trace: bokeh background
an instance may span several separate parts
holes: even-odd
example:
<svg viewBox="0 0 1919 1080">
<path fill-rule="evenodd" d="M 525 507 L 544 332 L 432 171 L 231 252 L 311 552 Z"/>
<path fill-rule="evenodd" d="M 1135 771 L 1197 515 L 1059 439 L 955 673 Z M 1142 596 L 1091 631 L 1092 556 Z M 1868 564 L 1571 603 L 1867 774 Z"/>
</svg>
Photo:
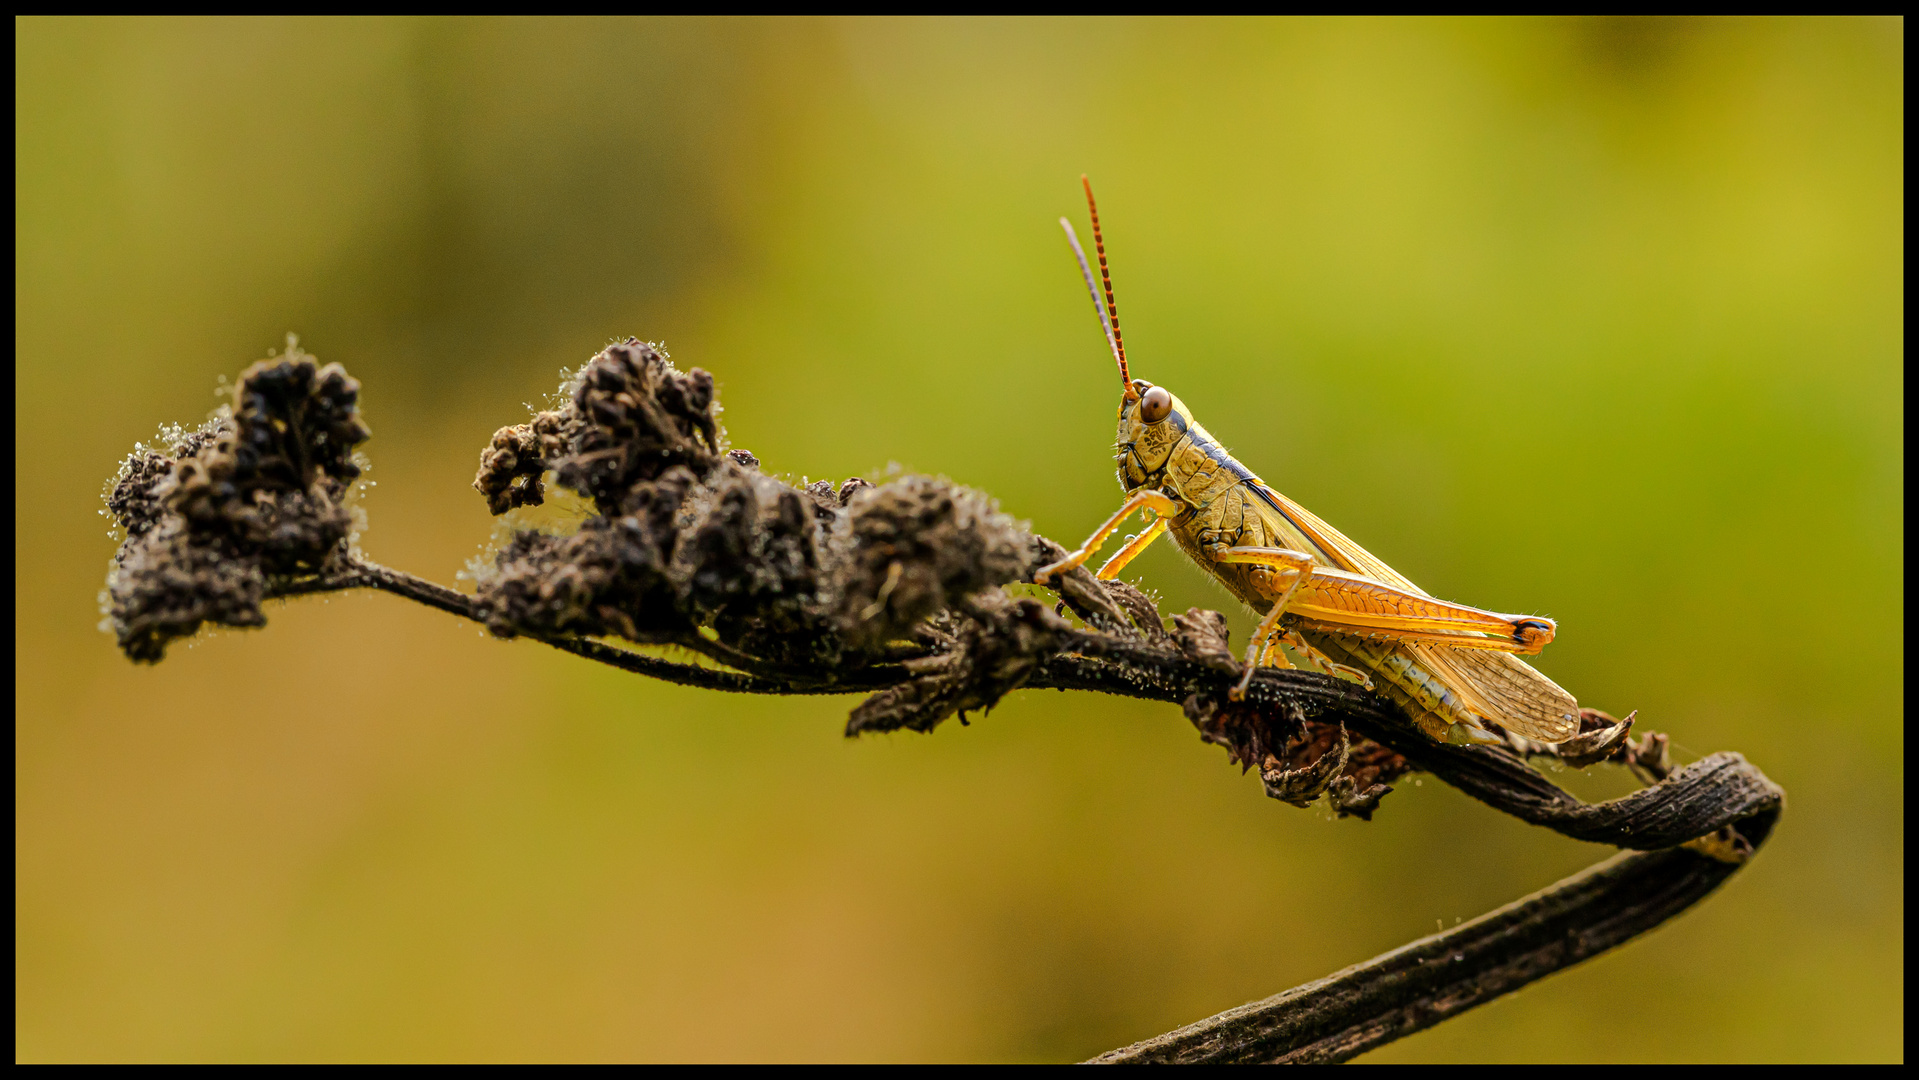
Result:
<svg viewBox="0 0 1919 1080">
<path fill-rule="evenodd" d="M 374 594 L 276 606 L 264 631 L 212 633 L 152 668 L 130 666 L 95 627 L 110 540 L 98 495 L 120 456 L 164 422 L 200 420 L 218 383 L 293 333 L 362 379 L 374 467 L 365 548 L 377 559 L 450 583 L 495 528 L 469 483 L 482 443 L 609 339 L 635 333 L 718 375 L 733 440 L 792 477 L 872 475 L 894 462 L 984 488 L 1047 535 L 1076 540 L 1117 503 L 1109 456 L 1116 380 L 1055 218 L 1083 219 L 1079 174 L 1097 182 L 1135 371 L 1173 387 L 1253 468 L 1439 595 L 1560 620 L 1542 667 L 1587 702 L 1671 733 L 1685 756 L 1740 749 L 1789 790 L 1789 813 L 1762 856 L 1718 895 L 1642 940 L 1372 1056 L 1392 1060 L 1885 1060 L 1903 1057 L 1903 25 L 1901 21 L 720 22 L 16 21 L 15 1032 L 19 1059 L 1077 1059 L 1312 979 L 1551 883 L 1607 852 L 1515 823 L 1437 784 L 1405 782 L 1370 825 L 1268 801 L 1168 705 L 1024 693 L 967 727 L 846 742 L 839 731 L 853 698 L 750 700 L 653 684 Z M 1227 600 L 1165 544 L 1130 574 L 1178 610 Z M 1599 769 L 1566 779 L 1591 796 L 1627 786 Z"/>
</svg>

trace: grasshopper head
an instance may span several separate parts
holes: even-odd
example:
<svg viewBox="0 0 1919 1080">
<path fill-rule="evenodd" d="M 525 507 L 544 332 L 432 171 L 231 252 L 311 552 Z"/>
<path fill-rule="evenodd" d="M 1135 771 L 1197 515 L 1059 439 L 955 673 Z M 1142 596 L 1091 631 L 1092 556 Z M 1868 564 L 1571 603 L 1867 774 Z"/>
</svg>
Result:
<svg viewBox="0 0 1919 1080">
<path fill-rule="evenodd" d="M 1059 220 L 1077 260 L 1122 381 L 1123 394 L 1118 417 L 1117 459 L 1122 486 L 1129 491 L 1160 479 L 1175 448 L 1189 429 L 1202 436 L 1204 431 L 1192 425 L 1189 411 L 1169 390 L 1130 377 L 1097 209 L 1089 181 L 1082 175 L 1098 257 L 1099 273 L 1098 282 L 1068 219 Z"/>
<path fill-rule="evenodd" d="M 1138 379 L 1131 381 L 1120 405 L 1116 449 L 1122 486 L 1129 491 L 1148 483 L 1162 473 L 1175 445 L 1192 426 L 1191 415 L 1184 404 L 1166 388 Z"/>
</svg>

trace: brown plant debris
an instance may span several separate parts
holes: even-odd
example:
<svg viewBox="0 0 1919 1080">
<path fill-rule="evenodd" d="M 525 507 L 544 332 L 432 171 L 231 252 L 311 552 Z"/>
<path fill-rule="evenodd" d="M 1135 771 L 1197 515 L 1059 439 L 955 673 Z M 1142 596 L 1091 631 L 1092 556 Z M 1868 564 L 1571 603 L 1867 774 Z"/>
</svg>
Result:
<svg viewBox="0 0 1919 1080">
<path fill-rule="evenodd" d="M 988 710 L 1008 693 L 1024 684 L 1044 660 L 1058 652 L 1072 627 L 1040 602 L 1028 597 L 1012 598 L 999 594 L 983 594 L 968 604 L 967 618 L 925 628 L 925 637 L 940 644 L 940 651 L 928 657 L 906 661 L 905 666 L 914 676 L 910 682 L 876 693 L 854 709 L 846 728 L 846 735 L 903 729 L 927 732 L 957 712 L 964 724 L 969 710 Z"/>
<path fill-rule="evenodd" d="M 109 627 L 130 659 L 156 663 L 171 641 L 194 634 L 205 623 L 244 627 L 264 624 L 261 602 L 286 590 L 292 582 L 326 573 L 343 559 L 355 519 L 345 504 L 349 486 L 362 472 L 353 449 L 371 435 L 358 413 L 359 384 L 337 364 L 322 366 L 290 341 L 286 355 L 257 362 L 240 374 L 230 406 L 197 431 L 182 434 L 163 449 L 145 448 L 126 459 L 106 499 L 107 510 L 127 536 L 114 557 L 103 602 Z"/>
<path fill-rule="evenodd" d="M 1107 586 L 1115 583 L 1101 581 L 1081 565 L 1060 575 L 1048 585 L 1061 597 L 1055 612 L 1062 614 L 1068 609 L 1094 629 L 1111 634 L 1127 634 L 1132 632 L 1131 620 L 1126 609 L 1121 606 Z M 1027 554 L 1029 561 L 1021 580 L 1031 582 L 1038 569 L 1057 562 L 1067 554 L 1066 549 L 1049 538 L 1033 536 Z M 1158 614 L 1153 610 L 1151 619 L 1157 626 Z"/>
<path fill-rule="evenodd" d="M 1591 708 L 1581 708 L 1579 726 L 1574 735 L 1558 743 L 1547 743 L 1534 740 L 1500 729 L 1508 746 L 1525 757 L 1551 757 L 1569 767 L 1582 768 L 1607 760 L 1628 761 L 1630 742 L 1628 738 L 1636 718 L 1636 711 L 1621 721 L 1602 711 Z"/>
<path fill-rule="evenodd" d="M 1247 701 L 1233 702 L 1218 694 L 1196 693 L 1183 704 L 1187 716 L 1206 742 L 1225 747 L 1231 762 L 1245 769 L 1257 767 L 1268 796 L 1304 808 L 1325 795 L 1339 816 L 1355 816 L 1368 821 L 1394 780 L 1413 769 L 1404 757 L 1370 740 L 1352 737 L 1342 722 L 1313 720 L 1296 703 L 1276 706 Z"/>
<path fill-rule="evenodd" d="M 1229 635 L 1225 616 L 1217 611 L 1193 608 L 1182 615 L 1173 616 L 1174 629 L 1172 637 L 1180 652 L 1189 658 L 1218 672 L 1238 676 L 1242 670 L 1241 662 L 1232 653 L 1228 643 Z"/>
<path fill-rule="evenodd" d="M 1104 591 L 1127 616 L 1133 627 L 1149 642 L 1156 644 L 1167 644 L 1170 639 L 1165 627 L 1163 618 L 1152 600 L 1136 587 L 1127 582 L 1114 579 L 1100 582 Z"/>
</svg>

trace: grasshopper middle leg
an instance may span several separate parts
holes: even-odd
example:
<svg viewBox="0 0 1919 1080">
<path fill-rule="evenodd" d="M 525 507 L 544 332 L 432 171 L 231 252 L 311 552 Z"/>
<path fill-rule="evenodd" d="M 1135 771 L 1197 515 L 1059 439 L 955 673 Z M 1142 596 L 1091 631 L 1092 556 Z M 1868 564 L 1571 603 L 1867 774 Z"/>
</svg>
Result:
<svg viewBox="0 0 1919 1080">
<path fill-rule="evenodd" d="M 1282 616 L 1302 585 L 1312 576 L 1316 563 L 1312 556 L 1304 552 L 1280 548 L 1250 547 L 1233 547 L 1218 553 L 1216 561 L 1224 563 L 1245 563 L 1277 568 L 1290 574 L 1287 583 L 1275 598 L 1272 606 L 1255 630 L 1248 644 L 1244 675 L 1228 694 L 1234 702 L 1242 699 L 1250 683 L 1254 671 L 1273 643 Z"/>
</svg>

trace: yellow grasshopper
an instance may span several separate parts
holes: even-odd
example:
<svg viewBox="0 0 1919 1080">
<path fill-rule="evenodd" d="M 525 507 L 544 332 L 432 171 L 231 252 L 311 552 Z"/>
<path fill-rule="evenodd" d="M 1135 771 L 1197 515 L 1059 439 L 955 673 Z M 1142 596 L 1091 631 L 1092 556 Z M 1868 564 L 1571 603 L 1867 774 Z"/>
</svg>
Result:
<svg viewBox="0 0 1919 1080">
<path fill-rule="evenodd" d="M 1096 572 L 1100 580 L 1112 579 L 1151 543 L 1169 530 L 1185 553 L 1262 618 L 1246 650 L 1245 673 L 1230 695 L 1241 699 L 1257 664 L 1292 667 L 1278 646 L 1284 642 L 1313 664 L 1378 689 L 1406 710 L 1429 736 L 1456 741 L 1486 741 L 1488 724 L 1533 739 L 1557 743 L 1574 735 L 1581 725 L 1576 699 L 1517 656 L 1536 654 L 1555 637 L 1555 624 L 1546 618 L 1496 613 L 1436 599 L 1315 515 L 1270 487 L 1226 451 L 1171 391 L 1130 376 L 1091 185 L 1084 178 L 1104 298 L 1070 222 L 1059 219 L 1076 255 L 1123 382 L 1116 450 L 1125 502 L 1079 549 L 1035 574 L 1039 584 L 1086 562 L 1134 511 L 1151 511 L 1154 519 Z"/>
</svg>

